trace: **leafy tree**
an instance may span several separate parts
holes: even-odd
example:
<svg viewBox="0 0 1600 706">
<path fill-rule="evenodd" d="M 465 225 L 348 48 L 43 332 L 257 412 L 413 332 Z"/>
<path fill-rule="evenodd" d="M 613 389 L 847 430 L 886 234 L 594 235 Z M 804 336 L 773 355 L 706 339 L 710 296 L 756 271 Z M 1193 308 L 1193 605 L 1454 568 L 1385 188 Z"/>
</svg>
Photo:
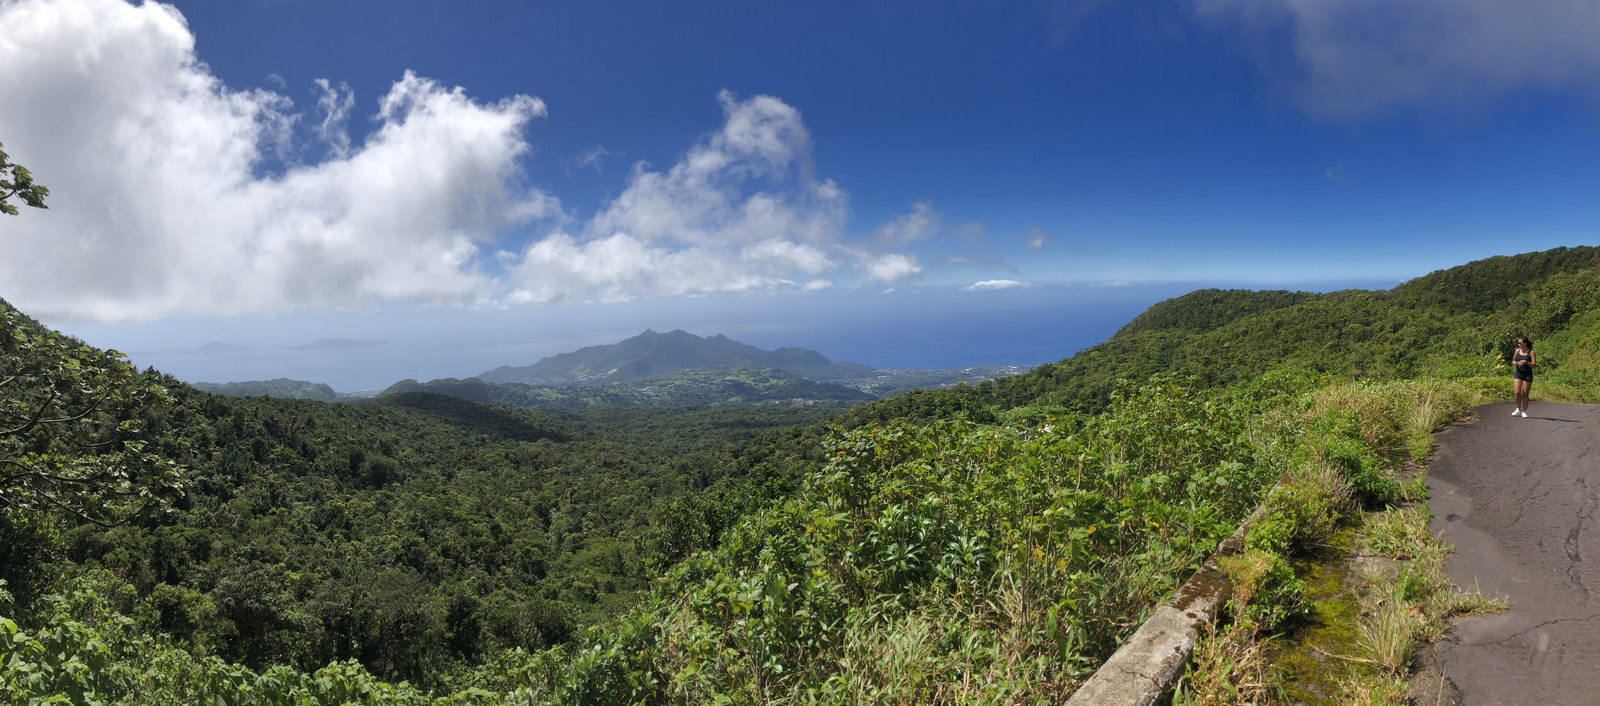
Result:
<svg viewBox="0 0 1600 706">
<path fill-rule="evenodd" d="M 156 409 L 170 402 L 169 394 L 150 373 L 140 374 L 116 352 L 96 349 L 44 329 L 0 302 L 0 517 L 61 511 L 104 527 L 118 524 L 181 493 L 181 467 L 149 447 L 144 430 Z"/>
<path fill-rule="evenodd" d="M 34 182 L 31 174 L 28 169 L 19 164 L 12 163 L 0 143 L 0 212 L 10 215 L 19 215 L 18 209 L 6 200 L 14 196 L 20 199 L 25 205 L 42 209 L 48 208 L 43 200 L 49 193 L 47 188 Z"/>
</svg>

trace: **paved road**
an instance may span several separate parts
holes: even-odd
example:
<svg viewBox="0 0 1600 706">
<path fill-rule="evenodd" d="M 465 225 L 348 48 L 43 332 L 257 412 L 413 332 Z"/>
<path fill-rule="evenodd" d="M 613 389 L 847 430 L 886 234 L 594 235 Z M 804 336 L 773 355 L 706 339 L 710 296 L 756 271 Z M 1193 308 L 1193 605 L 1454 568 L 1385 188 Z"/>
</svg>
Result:
<svg viewBox="0 0 1600 706">
<path fill-rule="evenodd" d="M 1439 445 L 1428 475 L 1435 530 L 1457 550 L 1446 563 L 1446 572 L 1459 586 L 1478 586 L 1486 595 L 1508 596 L 1513 610 L 1506 614 L 1460 618 L 1452 635 L 1438 646 L 1438 666 L 1460 688 L 1462 706 L 1499 705 L 1600 705 L 1600 517 L 1595 516 L 1600 494 L 1600 406 L 1533 402 L 1527 419 L 1512 417 L 1510 402 L 1477 407 L 1477 420 L 1450 427 L 1438 434 Z"/>
</svg>

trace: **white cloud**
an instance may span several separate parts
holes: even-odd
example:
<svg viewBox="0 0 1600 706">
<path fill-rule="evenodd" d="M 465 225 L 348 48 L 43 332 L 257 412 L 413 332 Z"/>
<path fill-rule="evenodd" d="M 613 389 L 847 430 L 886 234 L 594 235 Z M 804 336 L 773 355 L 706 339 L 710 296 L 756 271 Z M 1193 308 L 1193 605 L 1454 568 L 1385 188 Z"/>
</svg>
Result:
<svg viewBox="0 0 1600 706">
<path fill-rule="evenodd" d="M 331 154 L 340 159 L 346 158 L 349 154 L 350 140 L 346 127 L 349 114 L 354 108 L 355 102 L 353 93 L 347 84 L 340 82 L 336 88 L 326 79 L 316 79 L 315 84 L 319 91 L 318 107 L 323 117 L 316 129 L 316 133 L 329 147 Z"/>
<path fill-rule="evenodd" d="M 726 90 L 719 95 L 726 119 L 722 128 L 695 146 L 666 172 L 652 171 L 647 163 L 636 163 L 625 191 L 592 220 L 585 234 L 602 239 L 621 232 L 646 242 L 698 246 L 712 246 L 772 239 L 817 243 L 837 240 L 848 214 L 846 194 L 830 180 L 815 181 L 809 177 L 811 142 L 797 110 L 772 96 L 757 96 L 741 102 Z"/>
<path fill-rule="evenodd" d="M 871 279 L 884 282 L 892 282 L 905 279 L 920 273 L 922 268 L 918 265 L 916 255 L 896 253 L 875 254 L 860 256 L 859 263 L 860 267 L 865 270 Z"/>
<path fill-rule="evenodd" d="M 7 220 L 0 237 L 0 295 L 36 315 L 62 320 L 119 320 L 359 307 L 385 302 L 481 305 L 824 289 L 848 270 L 855 280 L 893 282 L 921 272 L 915 256 L 844 243 L 849 198 L 835 182 L 813 176 L 810 136 L 795 108 L 774 97 L 719 95 L 726 121 L 663 172 L 636 163 L 622 193 L 587 222 L 575 222 L 551 195 L 525 185 L 522 161 L 533 151 L 522 132 L 547 110 L 539 99 L 521 95 L 490 103 L 408 71 L 378 100 L 370 133 L 357 141 L 347 129 L 358 98 L 343 82 L 316 80 L 307 113 L 277 91 L 230 89 L 213 76 L 195 52 L 195 38 L 175 8 L 150 2 L 135 7 L 121 0 L 0 0 L 0 134 L 12 155 L 51 188 L 50 209 Z M 933 213 L 920 203 L 901 227 L 905 242 L 921 237 L 915 220 Z M 580 156 L 573 166 L 598 169 L 608 152 L 599 147 Z M 533 226 L 559 228 L 524 241 Z"/>
<path fill-rule="evenodd" d="M 962 288 L 965 291 L 1002 290 L 1030 286 L 1026 283 L 1014 280 L 986 280 L 977 282 Z"/>
<path fill-rule="evenodd" d="M 584 226 L 581 237 L 560 231 L 531 243 L 518 254 L 505 258 L 513 290 L 507 300 L 513 303 L 602 300 L 617 301 L 663 296 L 690 296 L 782 290 L 814 291 L 834 285 L 825 275 L 850 260 L 872 280 L 893 281 L 921 272 L 914 255 L 866 252 L 841 243 L 848 214 L 847 196 L 834 182 L 812 178 L 810 138 L 796 109 L 769 95 L 740 100 L 724 90 L 719 96 L 726 119 L 723 126 L 691 148 L 679 161 L 664 171 L 655 171 L 646 163 L 635 164 L 624 191 Z"/>
<path fill-rule="evenodd" d="M 1026 230 L 1025 234 L 1027 238 L 1027 247 L 1032 250 L 1036 251 L 1042 249 L 1052 238 L 1047 232 L 1042 229 L 1035 227 L 1031 227 Z"/>
<path fill-rule="evenodd" d="M 1003 258 L 973 254 L 962 254 L 964 255 L 951 256 L 943 259 L 941 264 L 950 266 L 971 267 L 977 267 L 986 272 L 993 272 L 997 270 L 1015 273 L 1016 268 L 1006 263 Z"/>
<path fill-rule="evenodd" d="M 305 308 L 350 308 L 381 300 L 451 303 L 482 301 L 494 295 L 494 283 L 476 264 L 479 253 L 504 226 L 559 212 L 554 198 L 518 186 L 525 124 L 546 112 L 540 100 L 522 95 L 488 105 L 408 72 L 381 100 L 376 129 L 359 147 L 340 141 L 351 96 L 323 83 L 322 119 L 312 131 L 327 137 L 333 158 L 306 167 L 290 163 L 278 176 L 258 173 L 267 153 L 281 148 L 296 120 L 288 99 L 267 90 L 230 90 L 212 76 L 194 53 L 195 39 L 176 9 L 155 3 L 134 6 L 118 0 L 87 0 L 71 3 L 26 0 L 0 5 L 0 97 L 0 129 L 9 150 L 51 188 L 50 209 L 8 220 L 2 234 L 6 256 L 0 259 L 0 295 L 38 315 L 84 320 L 155 318 L 178 313 L 235 314 Z"/>
<path fill-rule="evenodd" d="M 1195 0 L 1199 15 L 1234 23 L 1255 43 L 1258 62 L 1268 76 L 1286 83 L 1297 104 L 1313 114 L 1340 119 L 1358 119 L 1400 107 L 1445 108 L 1473 104 L 1522 87 L 1562 90 L 1570 88 L 1595 94 L 1600 65 L 1600 4 L 1592 0 L 1289 0 Z M 1291 36 L 1286 57 L 1276 35 L 1286 29 Z"/>
<path fill-rule="evenodd" d="M 583 169 L 587 168 L 592 169 L 599 175 L 603 175 L 602 164 L 606 157 L 611 156 L 610 152 L 602 146 L 596 146 L 571 157 L 568 161 L 568 166 Z"/>
<path fill-rule="evenodd" d="M 622 233 L 583 242 L 559 232 L 529 245 L 510 269 L 513 279 L 520 283 L 507 299 L 512 304 L 546 303 L 564 301 L 622 301 L 657 296 L 697 296 L 795 288 L 788 274 L 799 272 L 816 276 L 835 264 L 816 246 L 776 240 L 762 241 L 735 249 L 711 246 L 676 248 L 653 245 Z M 808 291 L 832 285 L 824 279 L 813 279 L 801 288 Z"/>
<path fill-rule="evenodd" d="M 880 227 L 875 233 L 877 241 L 884 244 L 906 244 L 929 238 L 939 230 L 940 218 L 929 201 L 919 201 L 913 204 L 911 212 L 902 215 Z"/>
</svg>

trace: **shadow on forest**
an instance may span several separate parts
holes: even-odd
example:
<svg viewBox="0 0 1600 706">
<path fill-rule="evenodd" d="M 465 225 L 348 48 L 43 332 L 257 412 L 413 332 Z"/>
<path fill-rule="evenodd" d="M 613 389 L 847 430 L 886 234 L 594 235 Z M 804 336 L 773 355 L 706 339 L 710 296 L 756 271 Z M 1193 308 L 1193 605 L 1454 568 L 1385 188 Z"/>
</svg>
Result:
<svg viewBox="0 0 1600 706">
<path fill-rule="evenodd" d="M 539 413 L 471 402 L 444 395 L 425 392 L 406 392 L 385 396 L 369 403 L 417 410 L 443 423 L 505 439 L 530 442 L 547 439 L 553 442 L 567 442 L 570 437 L 553 419 L 544 418 Z"/>
</svg>

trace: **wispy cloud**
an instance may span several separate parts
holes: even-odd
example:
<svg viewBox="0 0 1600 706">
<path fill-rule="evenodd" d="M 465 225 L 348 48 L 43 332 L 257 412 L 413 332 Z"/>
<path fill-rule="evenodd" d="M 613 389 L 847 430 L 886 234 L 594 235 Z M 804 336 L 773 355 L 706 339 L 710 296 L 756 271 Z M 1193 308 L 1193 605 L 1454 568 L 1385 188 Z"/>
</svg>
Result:
<svg viewBox="0 0 1600 706">
<path fill-rule="evenodd" d="M 960 267 L 974 267 L 979 268 L 986 272 L 1002 271 L 1015 273 L 1016 269 L 1001 258 L 969 254 L 946 257 L 941 263 L 945 265 Z"/>
<path fill-rule="evenodd" d="M 911 211 L 896 218 L 877 229 L 875 237 L 879 243 L 887 245 L 906 244 L 926 239 L 938 232 L 940 224 L 940 215 L 935 212 L 931 203 L 927 201 L 918 201 L 912 205 Z"/>
<path fill-rule="evenodd" d="M 354 110 L 355 100 L 353 92 L 346 83 L 340 82 L 336 86 L 326 79 L 319 78 L 314 82 L 319 92 L 318 109 L 323 119 L 317 124 L 316 133 L 329 148 L 331 153 L 335 158 L 344 159 L 348 157 L 351 144 L 347 129 L 348 116 Z"/>
<path fill-rule="evenodd" d="M 1312 114 L 1340 120 L 1363 119 L 1405 106 L 1439 109 L 1478 104 L 1520 88 L 1579 90 L 1596 96 L 1600 88 L 1594 77 L 1600 74 L 1600 4 L 1591 0 L 1408 0 L 1402 3 L 1391 0 L 1196 0 L 1198 15 L 1237 27 L 1253 48 L 1262 72 L 1285 87 L 1295 103 Z"/>
<path fill-rule="evenodd" d="M 595 146 L 570 157 L 567 161 L 567 169 L 592 169 L 598 175 L 603 176 L 603 162 L 613 154 L 602 146 Z"/>
<path fill-rule="evenodd" d="M 1335 162 L 1334 165 L 1326 169 L 1322 170 L 1322 178 L 1337 184 L 1343 185 L 1345 183 L 1344 172 L 1344 162 Z"/>
<path fill-rule="evenodd" d="M 1052 46 L 1060 46 L 1066 43 L 1076 34 L 1079 28 L 1106 0 L 1049 0 L 1047 8 L 1047 20 L 1046 25 L 1049 31 L 1049 41 Z"/>
<path fill-rule="evenodd" d="M 387 344 L 387 340 L 361 340 L 345 338 L 323 338 L 312 342 L 290 347 L 295 350 L 338 350 L 379 346 Z"/>
<path fill-rule="evenodd" d="M 133 351 L 132 355 L 182 355 L 186 356 L 199 355 L 214 355 L 232 353 L 249 349 L 247 347 L 223 342 L 212 341 L 197 348 L 188 348 L 184 347 L 154 351 Z"/>
<path fill-rule="evenodd" d="M 976 282 L 962 288 L 965 291 L 1000 290 L 1026 287 L 1030 285 L 1021 281 L 997 279 Z"/>
</svg>

